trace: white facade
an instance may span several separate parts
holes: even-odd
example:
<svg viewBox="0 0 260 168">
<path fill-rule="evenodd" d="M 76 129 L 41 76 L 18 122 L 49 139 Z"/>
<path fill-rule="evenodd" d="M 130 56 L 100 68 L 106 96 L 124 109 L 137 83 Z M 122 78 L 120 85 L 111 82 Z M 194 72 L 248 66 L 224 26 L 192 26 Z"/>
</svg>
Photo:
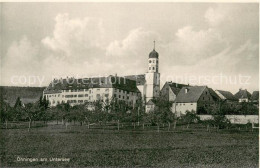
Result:
<svg viewBox="0 0 260 168">
<path fill-rule="evenodd" d="M 146 105 L 145 112 L 148 113 L 154 110 L 155 106 L 156 105 L 148 104 L 150 105 Z"/>
<path fill-rule="evenodd" d="M 249 101 L 248 98 L 239 98 L 239 102 L 248 102 Z"/>
<path fill-rule="evenodd" d="M 98 100 L 112 100 L 112 98 L 116 98 L 119 100 L 123 100 L 129 103 L 134 104 L 135 104 L 138 98 L 138 93 L 134 92 L 131 92 L 114 88 L 90 88 L 88 89 L 79 89 L 63 90 L 55 92 L 44 92 L 42 96 L 46 96 L 46 99 L 49 100 L 50 104 L 51 107 L 55 106 L 61 103 L 70 103 L 72 106 L 80 104 L 83 104 L 87 102 L 92 102 Z"/>
<path fill-rule="evenodd" d="M 196 112 L 197 110 L 197 104 L 196 102 L 194 103 L 173 103 L 172 108 L 172 112 L 176 114 L 178 116 L 185 115 L 186 113 L 186 111 L 190 111 L 191 112 L 192 110 Z"/>
<path fill-rule="evenodd" d="M 160 92 L 160 74 L 155 72 L 153 73 L 148 73 L 144 74 L 147 76 L 145 76 L 146 80 L 146 102 L 147 102 L 151 99 L 155 97 L 158 97 Z"/>
</svg>

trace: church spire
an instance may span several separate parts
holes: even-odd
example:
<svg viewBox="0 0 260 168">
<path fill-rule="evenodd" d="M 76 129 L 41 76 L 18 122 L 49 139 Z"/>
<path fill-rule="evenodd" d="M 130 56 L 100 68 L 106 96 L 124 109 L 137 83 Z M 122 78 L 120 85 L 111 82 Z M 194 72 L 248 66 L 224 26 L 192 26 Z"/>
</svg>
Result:
<svg viewBox="0 0 260 168">
<path fill-rule="evenodd" d="M 155 50 L 155 40 L 153 41 L 154 43 L 154 49 L 152 50 Z"/>
</svg>

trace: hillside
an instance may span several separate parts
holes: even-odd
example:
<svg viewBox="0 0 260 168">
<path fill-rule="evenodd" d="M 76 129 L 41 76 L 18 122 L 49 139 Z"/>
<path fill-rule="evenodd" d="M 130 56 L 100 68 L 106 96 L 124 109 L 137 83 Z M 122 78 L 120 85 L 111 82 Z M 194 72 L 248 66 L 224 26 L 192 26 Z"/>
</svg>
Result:
<svg viewBox="0 0 260 168">
<path fill-rule="evenodd" d="M 3 94 L 5 100 L 12 106 L 14 106 L 15 102 L 18 96 L 19 98 L 20 96 L 22 103 L 27 103 L 34 102 L 38 100 L 42 94 L 45 87 L 22 87 L 0 86 L 0 94 Z"/>
</svg>

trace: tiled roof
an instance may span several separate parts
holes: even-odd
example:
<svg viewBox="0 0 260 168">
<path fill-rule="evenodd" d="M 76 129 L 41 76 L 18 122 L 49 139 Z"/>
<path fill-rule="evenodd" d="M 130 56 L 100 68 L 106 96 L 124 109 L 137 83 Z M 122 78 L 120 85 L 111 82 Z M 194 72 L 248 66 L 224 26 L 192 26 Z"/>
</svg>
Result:
<svg viewBox="0 0 260 168">
<path fill-rule="evenodd" d="M 182 103 L 197 102 L 199 99 L 204 90 L 205 90 L 206 86 L 194 86 L 190 87 L 184 87 L 182 88 L 177 96 L 175 101 L 178 102 Z M 185 94 L 185 89 L 188 89 L 188 92 L 186 93 Z"/>
<path fill-rule="evenodd" d="M 255 91 L 252 93 L 251 100 L 259 100 L 259 91 Z"/>
<path fill-rule="evenodd" d="M 125 78 L 136 81 L 136 85 L 144 85 L 146 83 L 145 76 L 144 74 L 139 74 L 141 75 L 133 75 L 125 76 Z"/>
<path fill-rule="evenodd" d="M 251 95 L 246 89 L 244 90 L 240 89 L 235 95 L 235 97 L 239 99 L 244 98 L 248 98 L 248 100 L 251 96 Z"/>
<path fill-rule="evenodd" d="M 227 99 L 225 100 L 231 100 L 235 101 L 238 100 L 232 93 L 228 91 L 218 90 L 217 91 Z"/>
<path fill-rule="evenodd" d="M 175 83 L 169 82 L 167 82 L 169 85 L 174 94 L 177 95 L 180 91 L 182 87 L 187 86 L 189 85 Z"/>
<path fill-rule="evenodd" d="M 58 93 L 62 90 L 84 89 L 95 88 L 115 88 L 127 91 L 134 92 L 139 92 L 138 88 L 136 86 L 136 81 L 128 79 L 121 77 L 110 76 L 106 77 L 102 77 L 88 78 L 76 79 L 72 78 L 62 79 L 56 79 L 52 81 L 49 85 L 44 91 L 46 93 Z"/>
<path fill-rule="evenodd" d="M 208 88 L 209 92 L 213 99 L 214 100 L 216 101 L 221 99 L 212 88 Z"/>
</svg>

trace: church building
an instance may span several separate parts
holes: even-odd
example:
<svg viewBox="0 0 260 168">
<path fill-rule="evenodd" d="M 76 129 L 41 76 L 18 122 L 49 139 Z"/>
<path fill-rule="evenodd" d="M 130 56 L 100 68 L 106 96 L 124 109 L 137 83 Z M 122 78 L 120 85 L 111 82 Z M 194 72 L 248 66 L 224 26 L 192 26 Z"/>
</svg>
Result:
<svg viewBox="0 0 260 168">
<path fill-rule="evenodd" d="M 159 97 L 160 93 L 160 84 L 159 61 L 159 54 L 155 50 L 155 40 L 154 42 L 154 48 L 149 54 L 147 62 L 147 71 L 145 74 L 137 75 L 132 75 L 121 77 L 111 75 L 107 77 L 86 78 L 80 79 L 69 78 L 65 79 L 54 79 L 49 85 L 43 92 L 43 96 L 45 96 L 50 103 L 50 106 L 55 106 L 61 103 L 70 103 L 73 107 L 73 105 L 82 104 L 88 101 L 105 100 L 111 100 L 115 98 L 122 100 L 132 105 L 133 105 L 139 100 L 137 99 L 142 99 L 144 103 L 146 103 L 154 98 Z"/>
</svg>

